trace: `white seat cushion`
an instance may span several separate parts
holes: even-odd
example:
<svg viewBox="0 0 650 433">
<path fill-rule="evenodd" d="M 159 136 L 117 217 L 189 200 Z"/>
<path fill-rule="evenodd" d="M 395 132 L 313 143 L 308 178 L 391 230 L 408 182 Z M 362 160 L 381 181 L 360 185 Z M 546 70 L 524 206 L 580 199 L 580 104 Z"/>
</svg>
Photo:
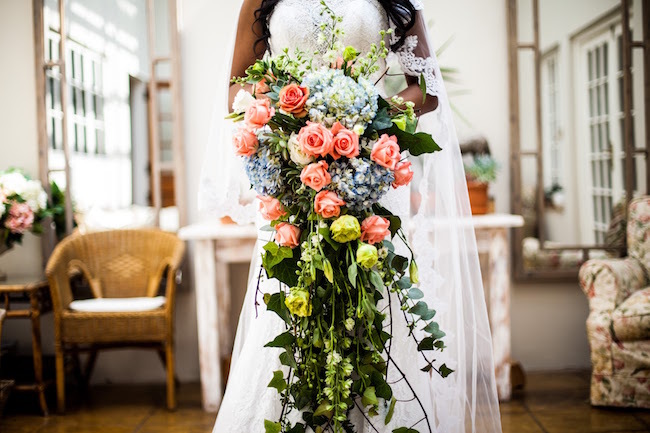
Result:
<svg viewBox="0 0 650 433">
<path fill-rule="evenodd" d="M 82 312 L 94 312 L 98 313 L 105 312 L 132 312 L 149 311 L 157 309 L 165 305 L 166 299 L 163 295 L 156 297 L 145 297 L 123 298 L 102 298 L 82 300 L 77 300 L 70 303 L 69 308 L 72 310 Z"/>
</svg>

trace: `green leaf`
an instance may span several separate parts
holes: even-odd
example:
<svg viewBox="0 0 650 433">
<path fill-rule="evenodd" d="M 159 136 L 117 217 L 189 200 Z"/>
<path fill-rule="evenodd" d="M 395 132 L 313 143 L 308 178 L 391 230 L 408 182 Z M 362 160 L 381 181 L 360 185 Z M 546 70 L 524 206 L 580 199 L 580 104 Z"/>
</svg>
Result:
<svg viewBox="0 0 650 433">
<path fill-rule="evenodd" d="M 371 270 L 369 274 L 369 279 L 372 285 L 379 291 L 383 291 L 384 287 L 384 284 L 382 279 L 378 272 L 374 270 Z"/>
<path fill-rule="evenodd" d="M 281 354 L 280 354 L 279 358 L 282 365 L 289 366 L 287 367 L 297 368 L 297 364 L 293 355 L 286 351 Z"/>
<path fill-rule="evenodd" d="M 408 259 L 402 256 L 396 255 L 395 256 L 391 262 L 391 267 L 397 271 L 401 273 L 403 273 L 406 269 L 408 265 Z"/>
<path fill-rule="evenodd" d="M 419 132 L 414 134 L 400 130 L 395 124 L 389 129 L 380 132 L 396 136 L 401 151 L 409 151 L 411 155 L 418 156 L 427 153 L 433 153 L 442 150 L 434 140 L 431 135 L 423 132 Z"/>
<path fill-rule="evenodd" d="M 338 251 L 338 250 L 341 246 L 341 244 L 335 241 L 331 238 L 331 236 L 329 228 L 325 227 L 319 229 L 319 234 L 323 236 L 323 237 L 332 248 Z"/>
<path fill-rule="evenodd" d="M 263 262 L 264 266 L 267 271 L 271 269 L 280 263 L 285 259 L 292 258 L 294 254 L 292 249 L 287 247 L 280 247 L 273 242 L 269 242 L 263 248 L 267 251 L 264 255 Z"/>
<path fill-rule="evenodd" d="M 295 426 L 288 430 L 287 429 L 287 433 L 305 433 L 306 429 L 306 427 L 305 425 L 301 423 L 297 423 Z"/>
<path fill-rule="evenodd" d="M 434 342 L 435 340 L 431 337 L 425 337 L 418 345 L 417 351 L 424 351 L 433 350 L 434 346 Z"/>
<path fill-rule="evenodd" d="M 268 385 L 269 388 L 275 388 L 280 393 L 286 389 L 287 388 L 287 384 L 284 378 L 284 375 L 282 371 L 278 370 L 273 373 L 273 378 Z"/>
<path fill-rule="evenodd" d="M 395 407 L 397 400 L 393 397 L 390 404 L 387 414 L 385 418 L 385 425 L 388 425 L 392 419 L 392 418 L 394 414 Z"/>
<path fill-rule="evenodd" d="M 291 322 L 291 315 L 285 304 L 285 297 L 283 292 L 272 294 L 267 305 L 267 309 L 274 312 L 288 324 L 292 323 Z"/>
<path fill-rule="evenodd" d="M 415 315 L 422 316 L 420 315 L 426 314 L 429 310 L 428 306 L 425 302 L 421 301 L 420 301 L 416 303 L 416 305 L 410 308 L 409 312 Z"/>
<path fill-rule="evenodd" d="M 276 278 L 276 279 L 290 287 L 295 287 L 298 283 L 298 276 L 295 272 L 299 269 L 297 264 L 298 260 L 297 256 L 285 259 L 281 262 L 270 269 L 265 267 L 267 274 L 269 278 Z"/>
<path fill-rule="evenodd" d="M 264 420 L 264 423 L 265 433 L 280 433 L 281 431 L 281 424 L 276 422 L 273 422 L 268 420 Z"/>
<path fill-rule="evenodd" d="M 376 392 L 376 396 L 385 400 L 385 401 L 389 401 L 393 396 L 393 392 L 390 386 L 386 381 L 383 374 L 376 372 L 372 374 L 372 383 L 374 384 Z"/>
<path fill-rule="evenodd" d="M 425 372 L 429 372 L 432 368 L 432 365 L 430 363 L 425 366 L 426 367 L 421 368 L 421 371 L 427 373 Z"/>
<path fill-rule="evenodd" d="M 357 280 L 358 269 L 357 268 L 356 262 L 353 262 L 348 268 L 348 279 L 353 287 L 356 288 Z"/>
<path fill-rule="evenodd" d="M 328 407 L 332 404 L 327 400 L 323 400 L 323 401 L 318 407 L 315 411 L 313 415 L 314 417 L 323 416 L 330 418 L 332 415 L 332 409 L 328 410 Z"/>
<path fill-rule="evenodd" d="M 399 279 L 396 284 L 400 289 L 404 290 L 408 289 L 412 287 L 412 284 L 409 277 L 406 276 Z"/>
<path fill-rule="evenodd" d="M 442 377 L 445 378 L 455 371 L 451 369 L 450 369 L 445 365 L 447 364 L 443 364 L 440 368 L 439 370 Z"/>
<path fill-rule="evenodd" d="M 364 316 L 368 319 L 369 323 L 374 321 L 375 313 L 375 307 L 370 300 L 366 297 L 365 296 L 361 302 L 361 306 L 363 310 L 364 314 Z"/>
<path fill-rule="evenodd" d="M 442 338 L 446 335 L 445 332 L 441 331 L 439 328 L 439 324 L 435 322 L 431 322 L 422 330 L 428 333 L 429 333 L 434 340 L 438 340 Z"/>
<path fill-rule="evenodd" d="M 362 404 L 365 406 L 376 405 L 378 404 L 378 399 L 376 395 L 375 388 L 376 387 L 370 387 L 366 388 L 363 394 L 362 400 Z"/>
<path fill-rule="evenodd" d="M 266 344 L 264 347 L 269 347 L 280 348 L 290 346 L 295 342 L 295 337 L 290 331 L 286 331 L 288 332 L 283 333 L 278 336 L 272 341 Z"/>
<path fill-rule="evenodd" d="M 421 74 L 419 79 L 419 83 L 420 89 L 422 93 L 423 97 L 422 103 L 424 104 L 426 102 L 427 92 L 426 80 L 424 74 Z"/>
<path fill-rule="evenodd" d="M 426 321 L 430 320 L 435 316 L 436 312 L 435 310 L 431 309 L 425 313 L 421 315 L 420 314 L 421 319 Z"/>
<path fill-rule="evenodd" d="M 424 296 L 423 292 L 419 289 L 414 287 L 415 288 L 411 288 L 408 292 L 408 297 L 413 300 L 422 299 Z M 408 279 L 410 278 L 406 277 L 408 281 Z"/>
<path fill-rule="evenodd" d="M 395 429 L 391 432 L 393 433 L 419 433 L 419 431 L 411 428 L 403 427 L 399 427 L 401 428 Z"/>
<path fill-rule="evenodd" d="M 384 107 L 379 110 L 371 126 L 371 128 L 378 131 L 390 128 L 393 124 L 390 117 L 388 113 L 388 109 Z"/>
</svg>

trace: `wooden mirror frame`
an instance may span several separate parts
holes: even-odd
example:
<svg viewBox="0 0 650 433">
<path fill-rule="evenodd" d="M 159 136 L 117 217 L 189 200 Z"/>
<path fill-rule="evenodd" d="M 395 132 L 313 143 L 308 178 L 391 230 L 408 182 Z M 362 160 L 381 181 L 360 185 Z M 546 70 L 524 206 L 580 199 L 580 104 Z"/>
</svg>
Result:
<svg viewBox="0 0 650 433">
<path fill-rule="evenodd" d="M 510 119 L 509 123 L 511 190 L 511 210 L 513 214 L 521 215 L 523 211 L 521 168 L 522 157 L 532 157 L 536 159 L 537 172 L 535 209 L 541 250 L 552 250 L 544 247 L 545 235 L 543 228 L 545 205 L 544 201 L 542 124 L 541 103 L 541 56 L 539 34 L 539 0 L 532 0 L 533 18 L 533 41 L 528 43 L 519 42 L 518 25 L 518 0 L 506 0 L 508 47 L 508 64 L 510 91 L 509 96 Z M 621 0 L 623 60 L 623 94 L 625 170 L 626 211 L 633 192 L 634 178 L 633 174 L 634 158 L 637 154 L 645 155 L 646 173 L 646 181 L 645 190 L 647 195 L 650 185 L 650 85 L 650 0 L 642 0 L 643 41 L 631 41 L 630 24 L 630 0 Z M 533 51 L 534 55 L 535 83 L 535 101 L 536 107 L 535 120 L 537 131 L 535 138 L 535 151 L 522 151 L 520 139 L 519 59 L 518 55 L 521 50 Z M 529 282 L 577 281 L 579 268 L 567 270 L 533 270 L 525 268 L 522 250 L 524 235 L 523 228 L 516 228 L 511 240 L 512 248 L 513 277 L 516 281 Z M 643 148 L 633 148 L 632 87 L 632 52 L 635 48 L 643 50 L 645 122 L 645 141 Z M 625 254 L 625 245 L 618 247 L 599 245 L 574 245 L 551 249 L 558 251 L 566 250 L 582 251 L 583 259 L 588 260 L 590 250 L 615 250 Z"/>
</svg>

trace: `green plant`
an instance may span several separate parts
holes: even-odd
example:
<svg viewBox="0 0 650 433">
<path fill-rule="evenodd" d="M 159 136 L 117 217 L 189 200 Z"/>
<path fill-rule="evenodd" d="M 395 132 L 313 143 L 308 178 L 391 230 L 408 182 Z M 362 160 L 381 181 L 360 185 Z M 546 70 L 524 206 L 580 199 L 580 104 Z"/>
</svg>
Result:
<svg viewBox="0 0 650 433">
<path fill-rule="evenodd" d="M 466 174 L 469 179 L 479 183 L 489 183 L 495 181 L 497 173 L 499 169 L 499 165 L 496 160 L 489 155 L 485 154 L 481 155 L 475 156 L 472 165 L 466 164 L 465 167 Z"/>
</svg>

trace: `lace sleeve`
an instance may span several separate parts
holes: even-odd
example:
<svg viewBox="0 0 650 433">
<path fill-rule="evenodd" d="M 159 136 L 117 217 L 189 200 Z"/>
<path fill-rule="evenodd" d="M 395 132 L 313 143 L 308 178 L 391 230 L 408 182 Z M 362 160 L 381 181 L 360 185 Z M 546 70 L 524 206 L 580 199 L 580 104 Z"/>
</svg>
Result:
<svg viewBox="0 0 650 433">
<path fill-rule="evenodd" d="M 434 50 L 429 46 L 427 35 L 427 29 L 422 11 L 423 6 L 420 0 L 410 0 L 417 11 L 416 22 L 412 29 L 409 31 L 403 44 L 395 53 L 402 69 L 405 74 L 414 77 L 419 77 L 424 76 L 428 95 L 433 96 L 439 96 L 441 85 L 435 73 L 437 66 L 437 61 Z"/>
</svg>

